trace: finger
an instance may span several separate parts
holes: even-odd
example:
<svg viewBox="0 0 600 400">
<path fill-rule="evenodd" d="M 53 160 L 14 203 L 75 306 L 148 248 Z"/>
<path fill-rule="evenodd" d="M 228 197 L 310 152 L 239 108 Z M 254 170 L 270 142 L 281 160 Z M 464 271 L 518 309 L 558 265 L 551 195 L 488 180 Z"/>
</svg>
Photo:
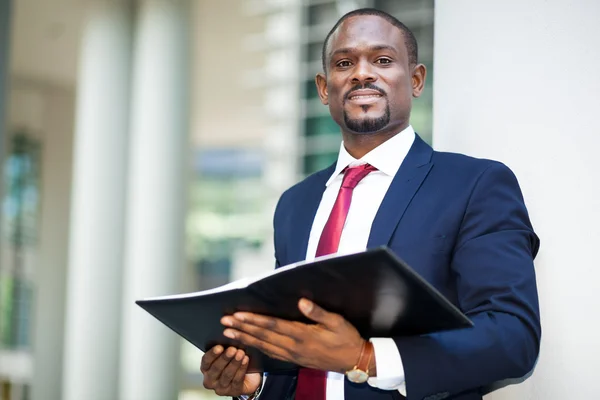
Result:
<svg viewBox="0 0 600 400">
<path fill-rule="evenodd" d="M 249 358 L 246 354 L 242 359 L 241 364 L 234 376 L 232 380 L 232 388 L 237 392 L 242 392 L 244 388 L 244 384 L 245 376 L 247 372 L 249 364 Z"/>
<path fill-rule="evenodd" d="M 303 324 L 265 316 L 247 313 L 237 313 L 232 316 L 223 317 L 221 321 L 223 325 L 248 333 L 256 337 L 273 343 L 273 340 L 286 340 L 288 343 L 290 338 L 298 339 L 302 337 L 304 332 L 302 329 Z"/>
<path fill-rule="evenodd" d="M 233 380 L 241 366 L 243 360 L 245 356 L 244 350 L 238 349 L 234 356 L 228 364 L 223 370 L 219 378 L 218 385 L 223 388 L 227 388 L 231 385 Z"/>
<path fill-rule="evenodd" d="M 325 326 L 331 329 L 339 328 L 338 327 L 344 320 L 340 315 L 333 313 L 327 311 L 322 308 L 311 301 L 304 298 L 300 300 L 298 306 L 300 311 L 308 318 Z"/>
<path fill-rule="evenodd" d="M 201 364 L 200 368 L 201 372 L 206 372 L 210 367 L 215 360 L 220 356 L 224 349 L 223 346 L 217 345 L 213 347 L 213 348 L 206 352 L 204 356 L 202 357 Z"/>
<path fill-rule="evenodd" d="M 292 361 L 291 354 L 294 354 L 292 345 L 279 345 L 262 340 L 247 333 L 228 328 L 224 332 L 225 336 L 239 341 L 247 346 L 256 348 L 267 355 L 273 358 L 277 358 L 286 361 Z M 291 340 L 283 337 L 278 342 L 284 342 L 284 339 Z"/>
<path fill-rule="evenodd" d="M 229 347 L 226 351 L 221 354 L 211 365 L 209 369 L 204 373 L 205 377 L 211 386 L 216 385 L 223 371 L 235 355 L 237 351 L 237 349 L 233 347 Z"/>
</svg>

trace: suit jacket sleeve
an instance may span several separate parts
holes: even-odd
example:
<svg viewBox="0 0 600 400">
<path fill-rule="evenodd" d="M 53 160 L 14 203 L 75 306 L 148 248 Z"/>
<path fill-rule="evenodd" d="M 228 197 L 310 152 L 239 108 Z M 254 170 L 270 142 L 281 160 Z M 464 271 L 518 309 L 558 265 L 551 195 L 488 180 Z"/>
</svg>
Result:
<svg viewBox="0 0 600 400">
<path fill-rule="evenodd" d="M 472 190 L 459 231 L 450 266 L 456 281 L 459 306 L 474 322 L 473 328 L 414 337 L 394 338 L 403 361 L 408 399 L 422 399 L 429 396 L 440 398 L 477 389 L 504 379 L 522 377 L 532 370 L 538 355 L 541 334 L 537 293 L 533 261 L 539 246 L 539 241 L 532 229 L 517 180 L 511 171 L 502 164 L 493 162 L 479 177 Z"/>
</svg>

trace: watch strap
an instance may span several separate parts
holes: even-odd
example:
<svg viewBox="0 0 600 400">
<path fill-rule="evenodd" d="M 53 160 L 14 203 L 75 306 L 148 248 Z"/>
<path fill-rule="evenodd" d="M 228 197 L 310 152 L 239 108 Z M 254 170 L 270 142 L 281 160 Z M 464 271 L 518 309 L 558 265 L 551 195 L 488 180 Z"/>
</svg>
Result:
<svg viewBox="0 0 600 400">
<path fill-rule="evenodd" d="M 355 368 L 364 372 L 369 373 L 369 368 L 374 351 L 374 346 L 370 341 L 366 340 L 363 346 L 363 350 L 361 352 L 359 359 Z"/>
</svg>

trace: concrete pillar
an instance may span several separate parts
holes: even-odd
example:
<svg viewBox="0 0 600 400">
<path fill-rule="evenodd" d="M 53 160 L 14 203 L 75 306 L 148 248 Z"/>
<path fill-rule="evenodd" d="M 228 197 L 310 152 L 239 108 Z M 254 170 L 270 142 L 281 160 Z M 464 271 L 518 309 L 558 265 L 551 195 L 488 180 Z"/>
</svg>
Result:
<svg viewBox="0 0 600 400">
<path fill-rule="evenodd" d="M 177 398 L 179 363 L 179 337 L 133 303 L 135 299 L 147 296 L 178 292 L 184 257 L 184 232 L 185 198 L 188 132 L 188 74 L 189 60 L 188 29 L 189 5 L 187 0 L 147 0 L 140 2 L 136 27 L 136 41 L 134 47 L 130 171 L 128 183 L 128 198 L 124 293 L 120 400 L 164 400 Z"/>
<path fill-rule="evenodd" d="M 0 155 L 2 155 L 4 151 L 4 138 L 6 134 L 6 124 L 7 106 L 8 92 L 7 88 L 8 80 L 9 59 L 10 47 L 11 18 L 12 0 L 0 0 Z"/>
<path fill-rule="evenodd" d="M 130 10 L 127 1 L 91 1 L 82 39 L 77 94 L 69 259 L 63 391 L 63 398 L 68 400 L 91 399 L 117 399 L 122 281 L 122 276 L 128 143 L 131 36 Z"/>
<path fill-rule="evenodd" d="M 494 1 L 454 0 L 435 2 L 435 29 L 434 144 L 436 148 L 501 160 L 514 170 L 521 184 L 534 226 L 541 239 L 541 249 L 536 264 L 543 327 L 541 353 L 535 373 L 525 383 L 500 390 L 487 398 L 492 400 L 588 398 L 598 398 L 597 372 L 600 368 L 600 350 L 597 334 L 599 324 L 596 310 L 600 309 L 600 298 L 597 294 L 600 280 L 597 246 L 600 241 L 600 173 L 598 109 L 600 105 L 600 2 L 593 0 L 564 1 L 560 0 L 498 0 Z"/>
<path fill-rule="evenodd" d="M 2 168 L 4 157 L 4 149 L 6 141 L 7 128 L 8 100 L 9 95 L 8 88 L 8 80 L 10 45 L 12 2 L 11 0 L 0 0 L 0 162 L 0 175 L 2 175 Z M 0 396 L 9 395 L 10 389 L 9 384 L 4 381 L 6 371 L 4 356 L 1 349 L 2 345 L 0 341 Z M 0 188 L 0 199 L 3 195 L 3 184 Z M 0 274 L 7 267 L 0 265 Z M 0 303 L 0 307 L 4 306 Z"/>
<path fill-rule="evenodd" d="M 45 91 L 43 118 L 44 125 L 37 131 L 42 133 L 43 153 L 41 159 L 41 187 L 44 193 L 40 198 L 39 261 L 36 265 L 34 301 L 35 316 L 32 323 L 33 376 L 31 382 L 31 400 L 61 399 L 63 371 L 62 367 L 64 351 L 66 288 L 69 240 L 69 222 L 71 184 L 74 107 L 74 93 L 65 90 L 53 89 Z"/>
</svg>

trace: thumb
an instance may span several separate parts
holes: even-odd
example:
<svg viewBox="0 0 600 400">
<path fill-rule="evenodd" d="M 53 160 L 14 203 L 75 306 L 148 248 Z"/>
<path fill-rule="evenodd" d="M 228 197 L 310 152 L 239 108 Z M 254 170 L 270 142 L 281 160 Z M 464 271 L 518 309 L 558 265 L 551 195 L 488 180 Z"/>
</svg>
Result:
<svg viewBox="0 0 600 400">
<path fill-rule="evenodd" d="M 304 315 L 311 320 L 326 326 L 329 327 L 333 327 L 338 322 L 337 320 L 339 316 L 336 314 L 328 312 L 311 301 L 307 299 L 301 298 L 298 304 L 299 309 L 302 313 Z"/>
</svg>

